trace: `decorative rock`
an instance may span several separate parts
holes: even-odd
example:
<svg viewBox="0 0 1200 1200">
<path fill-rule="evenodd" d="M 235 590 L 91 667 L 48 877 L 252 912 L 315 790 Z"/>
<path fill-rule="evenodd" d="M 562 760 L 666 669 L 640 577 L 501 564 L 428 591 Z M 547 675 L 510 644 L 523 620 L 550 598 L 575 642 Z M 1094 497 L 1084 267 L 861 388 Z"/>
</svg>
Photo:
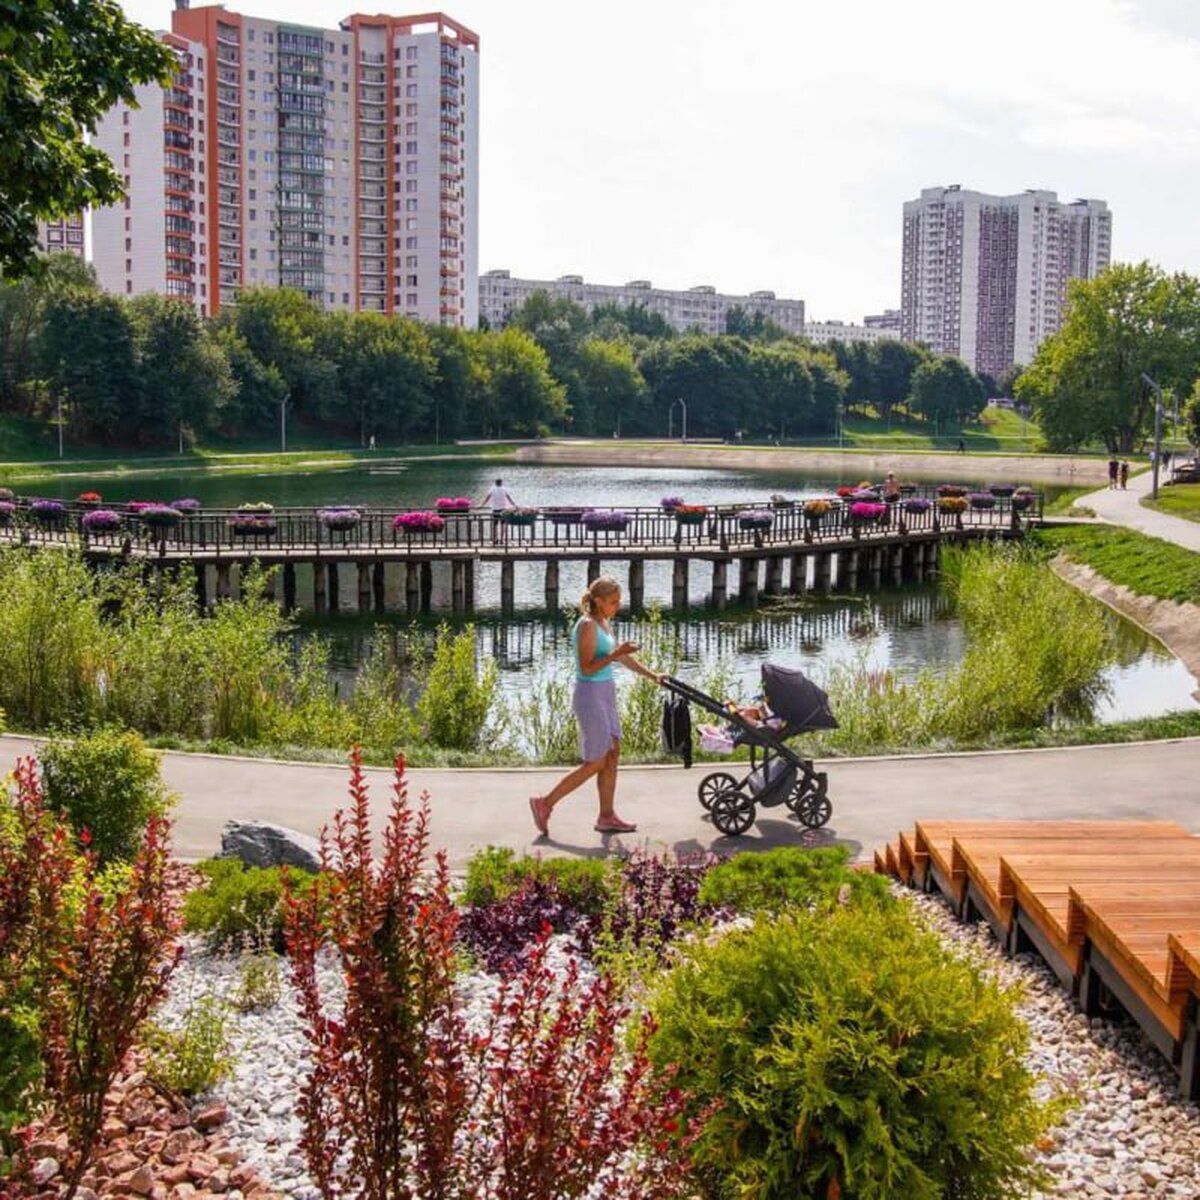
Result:
<svg viewBox="0 0 1200 1200">
<path fill-rule="evenodd" d="M 105 1159 L 103 1164 L 110 1176 L 122 1175 L 134 1171 L 139 1166 L 139 1161 L 135 1155 L 126 1150 L 121 1150 Z"/>
<path fill-rule="evenodd" d="M 131 1191 L 142 1196 L 149 1196 L 154 1188 L 155 1182 L 154 1172 L 148 1163 L 142 1163 L 133 1173 L 129 1179 L 127 1185 Z"/>
<path fill-rule="evenodd" d="M 44 1157 L 36 1162 L 31 1172 L 34 1182 L 40 1186 L 46 1184 L 60 1173 L 60 1165 L 57 1159 L 50 1157 Z"/>
<path fill-rule="evenodd" d="M 221 857 L 236 858 L 250 866 L 263 867 L 286 865 L 315 874 L 320 868 L 320 843 L 313 837 L 280 825 L 253 821 L 246 822 L 231 820 L 223 827 Z"/>
<path fill-rule="evenodd" d="M 190 1179 L 198 1184 L 204 1184 L 217 1169 L 219 1165 L 215 1159 L 205 1154 L 197 1154 L 188 1161 L 188 1174 Z"/>
<path fill-rule="evenodd" d="M 209 1130 L 221 1125 L 229 1120 L 229 1109 L 224 1103 L 209 1105 L 201 1109 L 193 1118 L 193 1123 L 198 1130 Z"/>
</svg>

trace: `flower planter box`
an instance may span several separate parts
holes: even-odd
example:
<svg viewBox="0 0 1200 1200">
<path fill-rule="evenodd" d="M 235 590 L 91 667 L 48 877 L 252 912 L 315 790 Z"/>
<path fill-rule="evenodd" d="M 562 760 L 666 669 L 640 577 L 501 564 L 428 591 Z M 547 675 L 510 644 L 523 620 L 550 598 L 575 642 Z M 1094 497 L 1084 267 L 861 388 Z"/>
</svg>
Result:
<svg viewBox="0 0 1200 1200">
<path fill-rule="evenodd" d="M 738 514 L 738 526 L 744 530 L 763 531 L 771 528 L 774 522 L 774 517 L 773 513 L 763 510 L 756 511 L 752 510 Z"/>
<path fill-rule="evenodd" d="M 234 536 L 246 538 L 264 538 L 274 535 L 277 530 L 277 526 L 274 516 L 256 516 L 235 517 L 230 519 L 230 529 Z"/>
<path fill-rule="evenodd" d="M 583 508 L 568 508 L 556 508 L 543 510 L 543 515 L 548 521 L 557 526 L 579 525 L 585 512 Z"/>
<path fill-rule="evenodd" d="M 66 512 L 65 506 L 61 501 L 37 499 L 31 502 L 29 506 L 29 516 L 32 521 L 46 528 L 56 528 L 62 525 Z"/>
<path fill-rule="evenodd" d="M 628 514 L 620 510 L 588 510 L 582 513 L 581 522 L 585 529 L 594 534 L 602 532 L 623 532 L 628 527 L 630 520 Z"/>
<path fill-rule="evenodd" d="M 469 511 L 472 506 L 472 501 L 466 497 L 443 497 L 435 499 L 435 508 L 438 513 L 459 513 Z"/>
<path fill-rule="evenodd" d="M 988 489 L 988 493 L 995 497 L 1002 498 L 1006 498 L 1010 497 L 1015 493 L 1016 489 L 1015 485 L 990 485 Z"/>
<path fill-rule="evenodd" d="M 1035 499 L 1034 494 L 1021 493 L 1017 492 L 1011 497 L 1010 504 L 1012 511 L 1017 512 L 1022 512 L 1028 510 L 1033 506 Z"/>
<path fill-rule="evenodd" d="M 8 500 L 0 500 L 0 527 L 7 527 L 11 525 L 16 508 L 16 504 Z"/>
<path fill-rule="evenodd" d="M 94 509 L 84 514 L 81 523 L 83 531 L 87 534 L 107 534 L 117 532 L 121 528 L 122 520 L 121 515 L 115 511 L 103 509 Z"/>
<path fill-rule="evenodd" d="M 359 510 L 350 508 L 321 509 L 317 515 L 323 527 L 331 533 L 345 533 L 356 529 L 361 525 L 362 515 Z"/>
<path fill-rule="evenodd" d="M 531 527 L 535 525 L 538 513 L 536 509 L 519 508 L 506 510 L 501 513 L 501 521 L 504 525 L 512 527 Z"/>
<path fill-rule="evenodd" d="M 704 523 L 708 515 L 706 506 L 684 506 L 677 507 L 674 514 L 678 526 L 698 526 Z"/>
<path fill-rule="evenodd" d="M 138 514 L 138 519 L 149 528 L 160 531 L 175 528 L 181 520 L 181 514 L 172 507 L 160 505 L 153 505 L 142 509 Z"/>
<path fill-rule="evenodd" d="M 409 538 L 415 535 L 437 535 L 445 528 L 445 519 L 434 512 L 420 511 L 400 514 L 393 519 L 392 526 L 394 533 Z"/>
<path fill-rule="evenodd" d="M 996 505 L 996 497 L 990 493 L 972 493 L 968 498 L 969 505 L 974 510 L 981 511 L 994 509 Z"/>
</svg>

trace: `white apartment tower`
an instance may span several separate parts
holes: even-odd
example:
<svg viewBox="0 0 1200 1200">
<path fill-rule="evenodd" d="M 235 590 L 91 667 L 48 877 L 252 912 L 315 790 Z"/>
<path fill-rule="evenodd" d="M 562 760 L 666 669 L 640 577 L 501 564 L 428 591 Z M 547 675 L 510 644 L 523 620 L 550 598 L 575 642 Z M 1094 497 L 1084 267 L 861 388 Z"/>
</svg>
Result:
<svg viewBox="0 0 1200 1200">
<path fill-rule="evenodd" d="M 335 31 L 246 16 L 218 6 L 176 8 L 167 42 L 176 46 L 188 71 L 172 90 L 140 89 L 138 109 L 117 106 L 103 121 L 96 140 L 124 169 L 130 193 L 127 205 L 94 214 L 95 262 L 102 286 L 127 294 L 156 290 L 190 297 L 206 315 L 235 302 L 242 287 L 293 286 L 327 309 L 374 311 L 445 324 L 477 324 L 478 224 L 478 37 L 440 12 L 410 17 L 353 15 Z M 194 238 L 190 293 L 182 291 L 176 240 L 189 231 Z M 156 246 L 151 231 L 164 214 L 167 223 Z M 190 171 L 192 192 L 182 191 L 185 170 Z M 185 214 L 193 228 L 176 228 Z"/>
<path fill-rule="evenodd" d="M 901 332 L 904 340 L 924 343 L 936 352 L 957 355 L 976 370 L 997 376 L 1015 364 L 1029 363 L 1041 342 L 1060 328 L 1068 279 L 1092 278 L 1109 265 L 1111 254 L 1111 215 L 1104 201 L 1089 200 L 1061 203 L 1054 192 L 1033 190 L 1010 196 L 992 196 L 951 186 L 923 189 L 919 199 L 904 203 Z"/>
<path fill-rule="evenodd" d="M 67 217 L 37 222 L 37 240 L 39 248 L 44 254 L 70 253 L 81 259 L 85 258 L 84 222 L 82 214 L 73 214 Z"/>
</svg>

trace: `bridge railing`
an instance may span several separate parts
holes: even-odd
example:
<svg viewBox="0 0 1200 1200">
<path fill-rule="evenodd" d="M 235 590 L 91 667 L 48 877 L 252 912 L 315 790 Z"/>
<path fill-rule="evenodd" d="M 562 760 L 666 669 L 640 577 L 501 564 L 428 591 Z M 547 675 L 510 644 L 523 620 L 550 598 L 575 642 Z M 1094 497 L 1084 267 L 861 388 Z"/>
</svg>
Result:
<svg viewBox="0 0 1200 1200">
<path fill-rule="evenodd" d="M 959 499 L 967 506 L 961 513 L 946 511 L 936 489 L 912 487 L 898 501 L 877 504 L 880 514 L 867 516 L 853 498 L 829 498 L 829 509 L 819 516 L 802 500 L 696 506 L 679 510 L 642 506 L 599 508 L 552 506 L 495 514 L 485 509 L 435 513 L 426 528 L 396 528 L 397 517 L 433 510 L 340 505 L 340 519 L 327 509 L 290 507 L 270 510 L 212 509 L 180 513 L 177 518 L 147 515 L 117 506 L 104 510 L 118 517 L 114 529 L 96 529 L 95 507 L 64 503 L 58 511 L 28 500 L 13 501 L 11 511 L 0 512 L 0 533 L 12 540 L 75 544 L 116 551 L 207 553 L 299 552 L 404 550 L 497 551 L 576 550 L 598 554 L 648 550 L 714 552 L 828 543 L 952 529 L 1009 529 L 1040 520 L 1044 502 L 1040 491 L 1017 497 L 979 492 Z"/>
</svg>

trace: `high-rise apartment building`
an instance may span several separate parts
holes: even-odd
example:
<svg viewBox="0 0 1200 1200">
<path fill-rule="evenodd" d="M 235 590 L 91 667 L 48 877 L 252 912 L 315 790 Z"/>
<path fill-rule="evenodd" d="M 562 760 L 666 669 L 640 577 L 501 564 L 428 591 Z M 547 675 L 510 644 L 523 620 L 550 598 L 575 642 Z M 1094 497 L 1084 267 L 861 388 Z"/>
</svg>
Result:
<svg viewBox="0 0 1200 1200">
<path fill-rule="evenodd" d="M 154 290 L 190 298 L 204 314 L 235 303 L 240 289 L 256 286 L 292 286 L 326 308 L 396 313 L 436 323 L 475 326 L 478 300 L 478 37 L 440 12 L 408 17 L 353 15 L 331 30 L 251 17 L 218 6 L 184 7 L 173 13 L 173 32 L 162 37 L 177 50 L 181 67 L 170 89 L 139 88 L 139 109 L 120 105 L 103 120 L 96 139 L 126 177 L 128 200 L 93 216 L 94 258 L 102 286 L 128 295 Z"/>
<path fill-rule="evenodd" d="M 857 342 L 870 343 L 898 338 L 898 333 L 864 324 L 860 325 L 834 320 L 817 322 L 811 321 L 805 322 L 804 337 L 814 345 L 825 345 L 834 341 L 846 343 Z"/>
<path fill-rule="evenodd" d="M 82 214 L 75 214 L 70 216 L 49 221 L 38 221 L 37 226 L 37 243 L 42 252 L 47 254 L 62 253 L 69 253 L 81 258 L 85 258 L 84 222 Z"/>
<path fill-rule="evenodd" d="M 899 338 L 901 326 L 901 311 L 897 309 L 886 309 L 882 313 L 866 315 L 863 319 L 863 325 L 868 328 L 882 330 L 889 335 Z"/>
<path fill-rule="evenodd" d="M 1068 279 L 1094 277 L 1109 264 L 1111 255 L 1111 215 L 1104 201 L 1086 199 L 1062 204 L 1054 192 L 1033 190 L 1010 196 L 992 196 L 951 186 L 923 189 L 919 199 L 904 203 L 901 330 L 904 340 L 922 342 L 937 352 L 956 355 L 979 371 L 997 376 L 1013 365 L 1029 363 L 1041 342 L 1060 328 Z"/>
</svg>

